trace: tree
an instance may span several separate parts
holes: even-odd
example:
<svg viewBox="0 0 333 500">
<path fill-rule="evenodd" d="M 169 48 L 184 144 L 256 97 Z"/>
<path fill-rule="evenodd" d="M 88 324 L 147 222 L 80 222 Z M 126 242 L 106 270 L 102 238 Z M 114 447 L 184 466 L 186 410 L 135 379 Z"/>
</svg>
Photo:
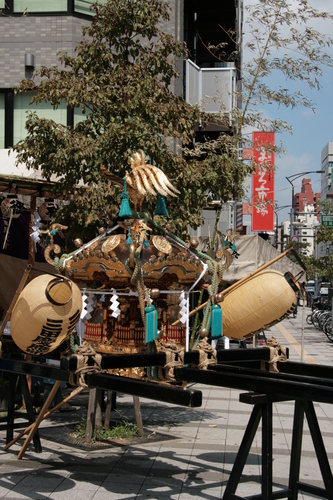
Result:
<svg viewBox="0 0 333 500">
<path fill-rule="evenodd" d="M 321 89 L 320 81 L 324 67 L 333 65 L 333 59 L 327 52 L 332 45 L 333 38 L 318 31 L 315 26 L 317 22 L 322 20 L 333 21 L 333 15 L 313 8 L 307 0 L 258 0 L 254 5 L 246 5 L 244 29 L 246 40 L 243 49 L 246 59 L 242 69 L 242 86 L 238 94 L 238 100 L 242 105 L 233 109 L 233 121 L 235 133 L 231 135 L 220 135 L 216 140 L 198 144 L 193 154 L 201 155 L 206 154 L 212 158 L 222 150 L 227 151 L 230 161 L 237 165 L 240 146 L 253 147 L 252 143 L 243 132 L 257 130 L 274 131 L 275 133 L 292 132 L 292 127 L 278 117 L 270 118 L 271 114 L 283 106 L 293 108 L 302 106 L 315 110 L 315 106 L 297 86 Z M 216 56 L 216 61 L 227 62 L 224 44 L 216 46 L 207 45 L 207 49 Z M 229 118 L 225 116 L 225 110 L 221 107 L 221 113 L 216 117 L 220 122 Z M 275 153 L 284 154 L 283 143 L 275 147 Z M 227 32 L 230 39 L 236 35 L 232 32 Z M 328 31 L 333 31 L 330 24 Z M 234 59 L 240 55 L 233 54 Z"/>
<path fill-rule="evenodd" d="M 317 230 L 316 239 L 316 243 L 317 245 L 321 243 L 325 244 L 326 248 L 326 254 L 320 258 L 316 259 L 317 273 L 320 278 L 331 280 L 333 279 L 333 257 L 332 253 L 333 235 L 333 228 L 325 225 L 321 224 Z M 319 208 L 321 215 L 333 215 L 333 202 L 327 199 L 319 202 Z"/>
<path fill-rule="evenodd" d="M 287 106 L 311 106 L 310 102 L 298 92 L 294 93 L 280 87 L 271 90 L 266 83 L 267 77 L 280 70 L 287 79 L 303 81 L 311 86 L 318 86 L 323 64 L 333 63 L 324 49 L 332 43 L 331 38 L 315 31 L 309 24 L 312 19 L 333 18 L 326 13 L 319 13 L 308 5 L 307 0 L 296 0 L 290 9 L 290 0 L 261 0 L 248 10 L 247 25 L 252 37 L 246 48 L 255 55 L 242 72 L 242 86 L 237 99 L 244 104 L 232 111 L 232 126 L 230 132 L 220 134 L 217 139 L 193 143 L 195 123 L 201 123 L 203 130 L 209 121 L 225 122 L 226 118 L 223 106 L 218 116 L 206 115 L 197 107 L 188 105 L 183 98 L 171 92 L 170 85 L 178 75 L 174 63 L 188 57 L 185 45 L 160 30 L 159 21 L 168 19 L 170 9 L 163 0 L 111 0 L 105 6 L 95 5 L 96 14 L 90 26 L 83 29 L 84 38 L 78 46 L 75 57 L 60 54 L 61 69 L 42 67 L 33 80 L 21 82 L 17 92 L 34 91 L 32 102 L 50 101 L 55 108 L 64 100 L 68 106 L 81 109 L 85 119 L 72 128 L 30 114 L 26 123 L 28 137 L 15 146 L 18 162 L 24 162 L 30 168 L 40 168 L 47 179 L 53 174 L 60 176 L 58 188 L 65 193 L 70 203 L 63 209 L 63 217 L 70 218 L 69 224 L 73 228 L 85 227 L 86 231 L 102 221 L 110 222 L 118 211 L 119 188 L 112 186 L 101 177 L 100 164 L 122 177 L 127 169 L 130 156 L 140 148 L 144 150 L 149 160 L 162 169 L 181 192 L 180 199 L 168 203 L 170 217 L 178 233 L 185 237 L 188 225 L 196 227 L 202 222 L 201 213 L 212 195 L 220 197 L 222 202 L 242 196 L 244 180 L 253 167 L 241 161 L 239 155 L 244 127 L 249 126 L 279 132 L 290 127 L 279 119 L 267 120 L 259 109 L 273 102 Z M 218 61 L 225 59 L 220 47 L 207 46 L 207 50 L 214 52 Z M 288 56 L 283 50 L 294 49 L 295 57 Z M 147 198 L 145 209 L 152 208 L 151 200 Z M 232 58 L 239 58 L 241 46 Z M 77 188 L 78 182 L 85 183 L 85 188 Z M 181 155 L 178 146 L 186 146 Z M 178 147 L 170 148 L 170 141 Z M 282 31 L 287 27 L 288 33 Z"/>
<path fill-rule="evenodd" d="M 72 129 L 30 113 L 26 122 L 27 138 L 13 148 L 18 154 L 17 161 L 25 162 L 28 168 L 39 168 L 47 179 L 53 174 L 60 176 L 57 189 L 65 193 L 70 203 L 63 210 L 64 215 L 71 217 L 71 224 L 95 227 L 96 222 L 109 221 L 117 214 L 119 188 L 110 185 L 101 177 L 100 164 L 122 177 L 129 166 L 129 159 L 139 148 L 143 149 L 150 160 L 165 171 L 176 187 L 181 187 L 181 199 L 170 203 L 170 217 L 178 232 L 186 232 L 189 223 L 196 227 L 201 221 L 201 212 L 206 203 L 205 193 L 207 189 L 206 168 L 195 159 L 187 161 L 170 148 L 170 142 L 177 144 L 187 144 L 193 140 L 195 123 L 201 122 L 205 124 L 206 120 L 197 107 L 191 106 L 170 90 L 171 81 L 179 76 L 174 63 L 188 56 L 185 45 L 159 29 L 159 21 L 168 19 L 169 9 L 162 0 L 116 0 L 108 2 L 105 6 L 95 5 L 96 14 L 90 26 L 82 29 L 84 37 L 77 48 L 76 55 L 72 57 L 65 53 L 60 55 L 61 69 L 42 67 L 33 80 L 22 81 L 17 92 L 33 91 L 32 104 L 50 100 L 55 109 L 64 99 L 69 107 L 81 109 L 85 118 Z M 151 208 L 151 200 L 147 199 L 146 208 Z M 231 179 L 230 187 L 237 179 Z M 86 185 L 77 189 L 79 183 Z"/>
</svg>

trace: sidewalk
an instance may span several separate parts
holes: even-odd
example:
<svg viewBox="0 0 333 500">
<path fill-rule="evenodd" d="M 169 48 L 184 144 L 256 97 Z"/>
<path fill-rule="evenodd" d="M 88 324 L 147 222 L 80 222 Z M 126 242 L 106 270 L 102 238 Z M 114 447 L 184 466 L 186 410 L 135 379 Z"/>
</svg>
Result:
<svg viewBox="0 0 333 500">
<path fill-rule="evenodd" d="M 17 460 L 17 455 L 23 443 L 23 439 L 6 452 L 2 451 L 5 440 L 5 432 L 0 432 L 1 445 L 0 458 L 0 499 L 54 499 L 69 500 L 152 499 L 221 499 L 253 406 L 238 402 L 240 391 L 197 384 L 195 387 L 203 392 L 202 408 L 190 409 L 140 398 L 145 431 L 149 437 L 129 444 L 108 444 L 88 447 L 71 443 L 68 437 L 78 421 L 86 414 L 87 396 L 85 392 L 70 403 L 77 410 L 70 413 L 57 413 L 41 424 L 40 433 L 43 450 L 42 454 L 36 454 L 31 444 L 22 460 Z M 273 435 L 274 456 L 273 468 L 274 485 L 277 490 L 288 484 L 290 452 L 294 405 L 288 402 L 274 404 Z M 297 319 L 289 318 L 265 332 L 267 338 L 275 336 L 282 346 L 289 347 L 289 360 L 300 362 L 302 349 L 302 307 L 299 306 Z M 304 323 L 304 360 L 322 364 L 333 365 L 333 345 L 324 334 Z M 260 493 L 261 433 L 256 434 L 237 494 L 242 497 Z M 307 483 L 323 487 L 322 479 L 309 431 L 305 422 L 304 431 L 300 479 Z M 314 404 L 330 462 L 333 467 L 333 405 Z M 118 410 L 134 422 L 133 400 L 131 396 L 120 395 L 117 401 Z M 300 494 L 299 499 L 314 499 L 313 495 Z"/>
</svg>

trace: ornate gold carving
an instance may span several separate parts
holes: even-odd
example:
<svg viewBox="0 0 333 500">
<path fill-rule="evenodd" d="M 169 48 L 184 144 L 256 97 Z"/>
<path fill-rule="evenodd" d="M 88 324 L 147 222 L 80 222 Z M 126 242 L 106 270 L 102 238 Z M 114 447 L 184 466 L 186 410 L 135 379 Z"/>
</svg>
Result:
<svg viewBox="0 0 333 500">
<path fill-rule="evenodd" d="M 202 271 L 203 267 L 202 263 L 198 260 L 190 256 L 186 253 L 180 253 L 175 256 L 161 257 L 159 258 L 153 257 L 146 263 L 142 266 L 142 270 L 147 277 L 147 279 L 152 279 L 157 280 L 161 279 L 164 274 L 173 274 L 177 276 L 178 281 L 185 282 L 195 281 Z"/>
<path fill-rule="evenodd" d="M 162 236 L 158 236 L 156 235 L 152 237 L 152 240 L 153 244 L 157 250 L 167 255 L 171 253 L 172 251 L 172 247 L 170 243 Z"/>
<path fill-rule="evenodd" d="M 113 235 L 111 236 L 103 243 L 101 248 L 102 252 L 107 253 L 109 253 L 113 250 L 119 245 L 120 241 L 121 240 L 120 235 L 116 234 L 118 235 Z"/>
<path fill-rule="evenodd" d="M 230 253 L 225 249 L 218 249 L 216 253 L 216 259 L 221 260 L 223 264 L 223 270 L 224 270 L 228 269 L 232 262 L 232 257 Z"/>
<path fill-rule="evenodd" d="M 130 160 L 132 171 L 131 173 L 126 172 L 125 176 L 127 187 L 127 193 L 128 195 L 134 203 L 136 211 L 142 211 L 142 205 L 144 198 L 148 195 L 156 196 L 158 192 L 163 196 L 171 196 L 175 197 L 181 193 L 172 185 L 172 184 L 162 170 L 155 166 L 146 163 L 145 158 L 145 154 L 142 150 L 138 150 Z M 106 168 L 101 165 L 102 174 L 113 182 L 119 185 L 124 185 L 124 180 L 110 172 Z"/>
<path fill-rule="evenodd" d="M 44 257 L 47 263 L 48 263 L 53 266 L 55 264 L 55 256 L 54 254 L 59 254 L 61 253 L 61 249 L 59 245 L 52 243 L 50 243 L 46 248 L 44 251 Z M 52 257 L 52 253 L 54 256 L 54 257 Z"/>
</svg>

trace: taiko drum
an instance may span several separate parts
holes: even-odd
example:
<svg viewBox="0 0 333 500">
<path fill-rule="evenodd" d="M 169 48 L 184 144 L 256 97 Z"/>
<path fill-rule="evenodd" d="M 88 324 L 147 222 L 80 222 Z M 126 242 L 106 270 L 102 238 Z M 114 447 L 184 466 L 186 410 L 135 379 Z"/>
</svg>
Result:
<svg viewBox="0 0 333 500">
<path fill-rule="evenodd" d="M 224 301 L 219 304 L 222 309 L 223 315 L 223 335 L 229 338 L 240 340 L 263 331 L 281 320 L 289 314 L 295 309 L 297 301 L 296 293 L 300 288 L 292 274 L 288 272 L 284 274 L 274 270 L 266 270 L 255 275 L 239 285 L 225 295 Z"/>
<path fill-rule="evenodd" d="M 80 290 L 72 281 L 66 278 L 44 274 L 32 280 L 22 291 L 15 305 L 11 315 L 10 328 L 12 337 L 17 346 L 24 352 L 35 355 L 46 354 L 54 350 L 62 343 L 75 327 L 80 317 L 82 306 L 82 299 Z"/>
</svg>

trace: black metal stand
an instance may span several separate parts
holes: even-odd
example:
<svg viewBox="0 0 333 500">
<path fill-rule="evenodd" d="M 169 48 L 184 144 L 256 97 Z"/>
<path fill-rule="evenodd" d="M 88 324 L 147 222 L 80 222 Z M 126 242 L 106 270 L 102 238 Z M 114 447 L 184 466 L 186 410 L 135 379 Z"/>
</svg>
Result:
<svg viewBox="0 0 333 500">
<path fill-rule="evenodd" d="M 222 354 L 217 355 L 221 363 L 211 369 L 203 370 L 187 367 L 175 368 L 175 376 L 177 380 L 238 389 L 251 392 L 240 395 L 240 401 L 254 406 L 233 467 L 224 495 L 222 500 L 242 500 L 236 493 L 247 458 L 260 423 L 262 420 L 262 471 L 261 494 L 245 498 L 253 500 L 272 500 L 285 498 L 297 500 L 299 490 L 329 500 L 333 500 L 333 478 L 313 403 L 318 402 L 333 404 L 333 367 L 290 362 L 278 363 L 279 373 L 259 370 L 256 366 L 261 366 L 261 361 L 266 360 L 269 353 L 267 349 L 255 350 L 246 349 L 228 353 L 222 364 Z M 124 393 L 138 397 L 142 396 L 154 400 L 163 401 L 183 406 L 198 407 L 202 405 L 202 391 L 175 386 L 171 386 L 102 373 L 86 374 L 86 383 L 91 388 Z M 295 401 L 294 422 L 288 488 L 273 492 L 273 428 L 272 419 L 273 403 L 280 401 Z M 76 365 L 76 360 L 71 358 L 65 360 L 66 368 L 59 369 L 43 363 L 34 363 L 20 359 L 0 358 L 0 369 L 10 374 L 13 386 L 8 412 L 7 444 L 13 433 L 15 385 L 19 376 L 26 400 L 29 419 L 33 422 L 33 408 L 28 409 L 31 400 L 28 388 L 24 389 L 26 382 L 25 375 L 69 381 L 69 369 Z M 299 478 L 301 459 L 304 415 L 306 415 L 317 458 L 323 478 L 324 489 L 300 482 Z M 126 365 L 122 356 L 107 356 L 103 358 L 104 368 L 117 364 L 124 363 L 123 367 L 142 366 L 134 364 L 140 362 L 150 367 L 148 356 L 133 355 L 127 357 Z M 199 356 L 197 352 L 187 352 L 185 360 L 191 362 Z M 158 352 L 150 361 L 162 363 L 161 357 Z"/>
<path fill-rule="evenodd" d="M 8 407 L 6 431 L 6 445 L 13 440 L 13 434 L 14 428 L 19 428 L 26 427 L 26 424 L 15 424 L 14 420 L 16 415 L 15 408 L 15 395 L 18 384 L 20 384 L 22 394 L 24 398 L 29 424 L 34 424 L 36 415 L 34 410 L 30 392 L 28 386 L 26 376 L 23 375 L 9 372 L 8 376 L 9 382 Z M 38 432 L 36 432 L 33 439 L 35 451 L 38 453 L 42 453 L 42 448 Z"/>
<path fill-rule="evenodd" d="M 292 492 L 291 500 L 296 500 L 298 495 L 298 491 L 306 492 L 329 500 L 333 498 L 333 480 L 332 473 L 326 452 L 314 407 L 313 401 L 300 400 L 295 402 L 294 422 L 290 468 L 289 481 L 289 487 Z M 304 419 L 304 413 L 305 413 L 315 450 L 325 487 L 325 489 L 319 488 L 299 481 L 300 462 Z"/>
<path fill-rule="evenodd" d="M 329 500 L 333 498 L 333 479 L 331 470 L 312 401 L 300 400 L 295 401 L 295 407 L 290 467 L 288 488 L 273 492 L 273 472 L 272 468 L 273 456 L 273 434 L 272 419 L 273 403 L 282 400 L 270 395 L 248 393 L 240 395 L 240 401 L 254 405 L 248 424 L 246 429 L 222 500 L 240 500 L 245 498 L 249 500 L 269 500 L 287 498 L 293 500 L 297 500 L 299 491 L 306 492 Z M 262 419 L 262 493 L 248 497 L 241 497 L 235 494 L 250 450 L 259 425 Z M 316 454 L 325 486 L 325 490 L 299 481 L 302 442 L 304 418 L 304 414 L 306 415 Z"/>
</svg>

